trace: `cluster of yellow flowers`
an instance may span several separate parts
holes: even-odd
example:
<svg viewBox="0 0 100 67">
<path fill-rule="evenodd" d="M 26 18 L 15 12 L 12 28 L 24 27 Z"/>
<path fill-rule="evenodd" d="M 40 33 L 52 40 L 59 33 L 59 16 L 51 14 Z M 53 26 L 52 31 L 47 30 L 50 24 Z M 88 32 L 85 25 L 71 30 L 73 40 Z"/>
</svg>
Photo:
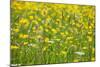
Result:
<svg viewBox="0 0 100 67">
<path fill-rule="evenodd" d="M 75 50 L 80 51 L 78 50 L 82 51 L 87 50 L 91 51 L 92 48 L 92 53 L 94 53 L 94 48 L 95 39 L 94 41 L 95 31 L 95 7 L 93 6 L 85 6 L 87 5 L 82 6 L 82 5 L 60 4 L 43 3 L 35 2 L 20 2 L 12 1 L 11 7 L 12 13 L 11 18 L 12 16 L 11 23 L 11 37 L 12 43 L 16 42 L 20 44 L 19 45 L 29 46 L 30 42 L 32 44 L 39 45 L 41 42 L 41 44 L 43 48 L 42 50 L 45 51 L 49 49 L 48 45 L 57 45 L 63 48 L 60 52 L 61 54 L 65 55 L 67 54 L 65 50 L 64 49 L 69 48 L 70 48 L 70 45 L 76 45 L 77 48 L 80 48 Z M 18 48 L 18 46 L 13 46 L 12 44 L 11 48 Z M 74 59 L 73 62 L 77 62 L 80 60 Z M 94 60 L 94 58 L 91 59 Z"/>
</svg>

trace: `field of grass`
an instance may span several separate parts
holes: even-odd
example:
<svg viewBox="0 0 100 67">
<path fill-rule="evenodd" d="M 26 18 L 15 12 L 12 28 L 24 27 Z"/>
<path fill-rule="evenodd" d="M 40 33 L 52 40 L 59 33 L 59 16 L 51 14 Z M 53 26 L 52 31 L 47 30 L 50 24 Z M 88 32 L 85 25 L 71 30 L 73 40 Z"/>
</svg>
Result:
<svg viewBox="0 0 100 67">
<path fill-rule="evenodd" d="M 95 6 L 85 5 L 64 4 L 43 3 L 35 2 L 20 2 L 12 1 L 11 8 L 11 64 L 31 65 L 44 64 L 66 63 L 75 62 L 80 62 L 95 61 Z"/>
</svg>

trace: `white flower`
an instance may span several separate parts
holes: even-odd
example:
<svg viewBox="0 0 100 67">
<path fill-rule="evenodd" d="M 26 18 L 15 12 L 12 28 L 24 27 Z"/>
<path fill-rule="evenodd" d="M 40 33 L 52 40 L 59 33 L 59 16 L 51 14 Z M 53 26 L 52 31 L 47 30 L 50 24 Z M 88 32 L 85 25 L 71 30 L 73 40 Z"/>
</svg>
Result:
<svg viewBox="0 0 100 67">
<path fill-rule="evenodd" d="M 76 52 L 74 53 L 81 56 L 86 54 L 83 52 Z"/>
</svg>

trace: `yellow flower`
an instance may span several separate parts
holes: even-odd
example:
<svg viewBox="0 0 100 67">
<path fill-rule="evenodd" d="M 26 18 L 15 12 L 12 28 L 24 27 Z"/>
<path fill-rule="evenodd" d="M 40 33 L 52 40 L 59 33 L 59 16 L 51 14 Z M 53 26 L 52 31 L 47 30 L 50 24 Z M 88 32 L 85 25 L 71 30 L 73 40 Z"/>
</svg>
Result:
<svg viewBox="0 0 100 67">
<path fill-rule="evenodd" d="M 27 24 L 28 22 L 28 20 L 24 18 L 21 18 L 19 22 L 19 23 L 23 24 Z"/>
<path fill-rule="evenodd" d="M 88 29 L 88 24 L 84 24 L 85 29 Z"/>
<path fill-rule="evenodd" d="M 93 57 L 92 56 L 91 61 L 95 61 L 95 58 Z"/>
<path fill-rule="evenodd" d="M 54 33 L 57 33 L 57 30 L 56 29 L 52 29 L 53 34 Z"/>
<path fill-rule="evenodd" d="M 75 24 L 77 25 L 75 26 L 80 27 L 80 24 L 78 23 Z"/>
<path fill-rule="evenodd" d="M 28 43 L 29 42 L 24 42 L 24 45 L 27 45 Z"/>
<path fill-rule="evenodd" d="M 89 26 L 89 29 L 92 29 L 92 26 Z"/>
<path fill-rule="evenodd" d="M 93 41 L 92 40 L 92 37 L 91 36 L 87 36 L 89 42 Z"/>
<path fill-rule="evenodd" d="M 14 30 L 16 33 L 19 32 L 19 29 L 14 29 Z"/>
<path fill-rule="evenodd" d="M 49 40 L 49 38 L 47 36 L 45 39 L 45 42 L 48 42 Z"/>
<path fill-rule="evenodd" d="M 87 49 L 87 47 L 83 47 L 83 49 Z"/>
<path fill-rule="evenodd" d="M 66 35 L 68 35 L 68 32 L 65 32 Z"/>
<path fill-rule="evenodd" d="M 43 9 L 41 12 L 41 15 L 46 16 L 48 12 L 48 10 L 47 9 Z"/>
<path fill-rule="evenodd" d="M 28 36 L 29 35 L 25 34 L 24 33 L 23 38 L 28 38 Z"/>
<path fill-rule="evenodd" d="M 34 17 L 33 16 L 29 16 L 30 19 L 32 20 Z"/>
<path fill-rule="evenodd" d="M 65 36 L 64 32 L 59 33 L 63 36 Z"/>
<path fill-rule="evenodd" d="M 38 29 L 43 30 L 43 27 L 41 26 L 38 27 L 40 28 Z"/>
<path fill-rule="evenodd" d="M 70 40 L 74 38 L 70 36 L 71 37 L 67 37 L 68 40 Z"/>
<path fill-rule="evenodd" d="M 95 48 L 92 48 L 92 52 L 94 55 L 95 51 Z"/>
<path fill-rule="evenodd" d="M 50 30 L 46 29 L 44 30 L 47 32 Z"/>
<path fill-rule="evenodd" d="M 11 44 L 11 49 L 18 49 L 20 47 L 12 45 Z"/>
<path fill-rule="evenodd" d="M 28 38 L 28 35 L 26 34 L 20 34 L 19 37 L 22 38 Z"/>
<path fill-rule="evenodd" d="M 32 21 L 36 24 L 38 24 L 38 21 Z"/>
</svg>

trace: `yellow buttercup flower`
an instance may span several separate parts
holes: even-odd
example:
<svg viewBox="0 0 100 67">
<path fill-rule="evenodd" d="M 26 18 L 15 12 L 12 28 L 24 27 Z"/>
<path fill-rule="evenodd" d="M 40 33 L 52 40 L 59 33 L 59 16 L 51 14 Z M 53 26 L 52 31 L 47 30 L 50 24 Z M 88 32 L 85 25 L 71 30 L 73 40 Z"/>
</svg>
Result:
<svg viewBox="0 0 100 67">
<path fill-rule="evenodd" d="M 28 43 L 29 42 L 24 42 L 24 45 L 27 45 Z"/>
<path fill-rule="evenodd" d="M 14 30 L 16 33 L 19 32 L 19 29 L 14 29 Z"/>
<path fill-rule="evenodd" d="M 28 38 L 28 35 L 26 34 L 20 34 L 19 37 L 22 38 Z"/>
<path fill-rule="evenodd" d="M 29 35 L 25 34 L 24 33 L 23 38 L 28 38 L 28 36 Z"/>
<path fill-rule="evenodd" d="M 56 29 L 52 29 L 53 34 L 54 33 L 57 33 L 57 30 Z"/>
<path fill-rule="evenodd" d="M 11 49 L 18 49 L 20 47 L 13 45 L 11 45 Z"/>
<path fill-rule="evenodd" d="M 19 22 L 19 23 L 23 24 L 27 24 L 28 22 L 28 20 L 24 18 L 21 18 Z"/>
<path fill-rule="evenodd" d="M 43 30 L 43 27 L 41 26 L 38 27 L 40 28 L 38 29 Z"/>
<path fill-rule="evenodd" d="M 34 17 L 33 16 L 29 16 L 30 19 L 32 20 Z"/>
<path fill-rule="evenodd" d="M 89 26 L 89 29 L 92 29 L 92 26 Z"/>
</svg>

